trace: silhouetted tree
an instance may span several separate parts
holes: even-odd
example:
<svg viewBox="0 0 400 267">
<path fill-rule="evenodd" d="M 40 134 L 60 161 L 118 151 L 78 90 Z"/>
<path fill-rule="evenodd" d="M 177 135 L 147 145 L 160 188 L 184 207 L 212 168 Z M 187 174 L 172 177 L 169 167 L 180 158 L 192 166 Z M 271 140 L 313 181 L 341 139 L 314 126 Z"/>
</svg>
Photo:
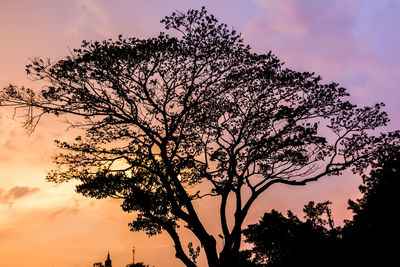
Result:
<svg viewBox="0 0 400 267">
<path fill-rule="evenodd" d="M 314 204 L 316 203 L 314 201 L 310 201 L 307 205 L 304 206 L 303 211 L 305 214 L 304 218 L 312 224 L 315 228 L 318 227 L 323 227 L 327 225 L 329 226 L 329 229 L 333 230 L 334 228 L 334 223 L 329 205 L 332 204 L 330 201 L 326 201 L 321 203 Z M 322 216 L 325 214 L 326 219 Z"/>
<path fill-rule="evenodd" d="M 139 263 L 132 264 L 134 263 L 126 265 L 126 267 L 149 267 L 149 265 L 147 265 L 142 262 L 137 262 Z M 97 262 L 93 264 L 93 267 L 104 267 L 103 263 L 99 262 Z"/>
<path fill-rule="evenodd" d="M 84 41 L 81 48 L 73 50 L 70 56 L 56 62 L 36 58 L 26 69 L 30 76 L 48 83 L 40 92 L 11 85 L 1 91 L 0 100 L 2 106 L 14 106 L 18 110 L 27 109 L 27 126 L 34 127 L 44 114 L 70 115 L 72 125 L 85 131 L 72 142 L 58 142 L 59 147 L 70 152 L 57 156 L 55 161 L 59 168 L 49 173 L 47 180 L 58 183 L 78 179 L 77 192 L 89 197 L 98 198 L 110 197 L 123 199 L 123 211 L 135 212 L 137 216 L 130 226 L 133 231 L 144 231 L 151 236 L 165 231 L 172 237 L 177 257 L 188 266 L 196 266 L 181 242 L 177 228 L 183 224 L 196 236 L 206 256 L 209 266 L 227 266 L 238 259 L 243 223 L 253 202 L 273 184 L 304 185 L 327 175 L 336 175 L 353 164 L 372 155 L 374 150 L 384 142 L 391 142 L 395 135 L 370 136 L 366 132 L 387 123 L 387 114 L 381 111 L 382 103 L 369 107 L 357 107 L 345 100 L 349 93 L 335 83 L 323 84 L 320 77 L 308 72 L 299 72 L 288 69 L 272 54 L 255 54 L 244 44 L 240 34 L 220 23 L 204 9 L 176 12 L 162 20 L 166 29 L 174 30 L 174 38 L 162 32 L 155 38 L 143 39 L 119 37 L 117 41 L 90 42 Z M 217 240 L 205 228 L 193 203 L 204 197 L 215 197 L 219 204 L 221 235 L 224 241 L 222 250 L 217 252 Z M 233 198 L 233 214 L 227 214 L 227 204 Z"/>
<path fill-rule="evenodd" d="M 144 263 L 140 262 L 133 264 L 129 264 L 125 267 L 149 267 L 149 265 L 145 265 Z"/>
<path fill-rule="evenodd" d="M 353 220 L 347 221 L 345 227 L 335 227 L 329 207 L 330 201 L 316 204 L 311 201 L 304 208 L 306 222 L 301 221 L 289 211 L 286 217 L 274 210 L 269 213 L 265 213 L 261 220 L 256 224 L 250 225 L 243 232 L 246 237 L 246 242 L 251 243 L 254 247 L 250 250 L 245 251 L 247 259 L 258 266 L 291 266 L 295 265 L 304 266 L 389 266 L 397 260 L 398 242 L 400 235 L 400 229 L 397 224 L 396 213 L 400 204 L 398 197 L 397 189 L 400 184 L 400 151 L 399 146 L 393 145 L 377 151 L 373 160 L 369 162 L 372 167 L 369 175 L 363 175 L 364 184 L 359 187 L 364 196 L 356 201 L 349 200 L 349 207 L 354 213 Z M 325 214 L 325 218 L 321 217 Z"/>
<path fill-rule="evenodd" d="M 398 261 L 398 255 L 400 235 L 400 229 L 397 217 L 399 212 L 400 202 L 398 189 L 400 186 L 400 146 L 393 146 L 376 154 L 376 158 L 372 163 L 372 169 L 369 174 L 363 176 L 363 184 L 359 188 L 363 196 L 355 201 L 349 200 L 349 208 L 353 211 L 354 215 L 352 220 L 347 222 L 343 230 L 343 240 L 348 252 L 347 257 L 350 263 L 367 266 L 373 265 L 378 266 L 389 266 Z"/>
<path fill-rule="evenodd" d="M 331 266 L 333 256 L 337 250 L 339 238 L 338 237 L 340 230 L 337 228 L 326 228 L 325 226 L 331 221 L 330 227 L 333 223 L 329 207 L 330 202 L 319 203 L 309 202 L 304 209 L 306 221 L 302 221 L 289 210 L 286 218 L 285 216 L 275 210 L 264 214 L 259 222 L 248 226 L 243 232 L 246 238 L 245 242 L 252 244 L 253 248 L 249 250 L 249 259 L 258 266 Z M 327 219 L 322 218 L 326 214 Z"/>
</svg>

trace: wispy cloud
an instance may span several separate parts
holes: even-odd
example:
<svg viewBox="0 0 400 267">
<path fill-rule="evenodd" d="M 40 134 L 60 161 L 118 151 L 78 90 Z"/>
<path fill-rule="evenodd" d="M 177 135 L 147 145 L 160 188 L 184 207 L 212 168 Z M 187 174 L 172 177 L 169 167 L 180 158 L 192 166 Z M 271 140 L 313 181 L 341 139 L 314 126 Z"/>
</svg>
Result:
<svg viewBox="0 0 400 267">
<path fill-rule="evenodd" d="M 77 0 L 75 3 L 76 12 L 77 12 L 75 17 L 67 29 L 67 34 L 75 36 L 85 33 L 91 32 L 97 34 L 102 38 L 109 37 L 113 31 L 112 30 L 112 25 L 110 17 L 101 3 L 101 1 L 89 0 Z"/>
<path fill-rule="evenodd" d="M 352 5 L 342 1 L 296 1 L 292 0 L 284 1 L 273 1 L 257 0 L 257 2 L 264 11 L 264 17 L 253 20 L 247 29 L 247 34 L 259 48 L 270 49 L 291 60 L 296 65 L 300 67 L 306 66 L 321 67 L 321 61 L 329 65 L 329 71 L 342 69 L 342 63 L 347 61 L 355 56 L 361 56 L 362 51 L 359 50 L 359 44 L 354 32 L 357 25 L 357 17 L 360 7 L 354 4 Z"/>
<path fill-rule="evenodd" d="M 288 67 L 303 71 L 314 71 L 321 75 L 328 82 L 333 80 L 348 88 L 355 102 L 361 104 L 371 104 L 376 101 L 383 101 L 388 103 L 388 109 L 392 109 L 394 114 L 400 112 L 397 104 L 392 101 L 393 97 L 384 97 L 398 95 L 397 85 L 400 81 L 400 55 L 397 51 L 400 44 L 400 36 L 397 30 L 400 26 L 400 21 L 397 15 L 400 10 L 400 5 L 398 1 L 378 1 L 374 2 L 357 0 L 351 1 L 339 0 L 335 1 L 317 0 L 300 1 L 292 0 L 281 1 L 277 0 L 253 0 L 260 8 L 260 15 L 252 19 L 248 24 L 244 32 L 246 39 L 250 41 L 257 51 L 265 52 L 271 50 L 287 63 Z"/>
<path fill-rule="evenodd" d="M 32 188 L 25 186 L 16 186 L 8 190 L 2 189 L 0 187 L 0 203 L 5 203 L 9 205 L 9 207 L 13 207 L 12 206 L 16 200 L 23 198 L 40 190 L 40 189 L 36 187 Z"/>
</svg>

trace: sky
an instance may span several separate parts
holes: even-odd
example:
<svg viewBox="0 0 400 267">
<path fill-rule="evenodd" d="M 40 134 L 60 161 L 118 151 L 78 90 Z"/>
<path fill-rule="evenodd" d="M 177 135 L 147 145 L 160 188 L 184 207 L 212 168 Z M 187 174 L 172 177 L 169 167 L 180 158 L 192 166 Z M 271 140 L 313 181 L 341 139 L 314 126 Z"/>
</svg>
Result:
<svg viewBox="0 0 400 267">
<path fill-rule="evenodd" d="M 400 81 L 400 0 L 392 0 L 192 0 L 68 0 L 0 0 L 0 88 L 12 83 L 37 88 L 41 86 L 26 78 L 25 65 L 29 63 L 29 59 L 37 56 L 56 60 L 68 55 L 70 50 L 79 47 L 82 40 L 102 40 L 119 36 L 145 38 L 153 36 L 164 30 L 159 22 L 165 16 L 176 10 L 183 11 L 204 6 L 221 21 L 242 33 L 244 40 L 258 53 L 273 52 L 292 69 L 319 73 L 325 82 L 334 81 L 347 88 L 353 102 L 359 105 L 369 105 L 379 102 L 384 102 L 391 121 L 382 131 L 400 129 L 400 94 L 398 88 Z M 132 245 L 136 247 L 135 260 L 159 267 L 183 266 L 174 256 L 172 243 L 166 235 L 149 238 L 144 233 L 131 233 L 127 225 L 134 215 L 121 212 L 120 201 L 87 199 L 75 193 L 73 183 L 55 185 L 45 181 L 46 172 L 54 168 L 52 157 L 57 151 L 53 139 L 66 140 L 73 134 L 64 123 L 53 119 L 42 120 L 34 132 L 30 134 L 22 127 L 20 119 L 12 120 L 13 110 L 0 108 L 0 266 L 15 267 L 29 266 L 36 267 L 87 267 L 98 261 L 104 261 L 109 250 L 114 267 L 123 267 L 132 261 Z M 303 205 L 312 200 L 317 202 L 331 200 L 333 214 L 338 226 L 345 219 L 351 219 L 351 214 L 347 209 L 347 199 L 360 197 L 357 188 L 361 181 L 360 177 L 345 172 L 341 177 L 328 177 L 304 187 L 274 186 L 256 202 L 246 223 L 255 223 L 264 212 L 273 208 L 283 212 L 290 209 L 300 216 Z M 216 230 L 211 214 L 208 204 L 199 207 L 208 228 Z"/>
</svg>

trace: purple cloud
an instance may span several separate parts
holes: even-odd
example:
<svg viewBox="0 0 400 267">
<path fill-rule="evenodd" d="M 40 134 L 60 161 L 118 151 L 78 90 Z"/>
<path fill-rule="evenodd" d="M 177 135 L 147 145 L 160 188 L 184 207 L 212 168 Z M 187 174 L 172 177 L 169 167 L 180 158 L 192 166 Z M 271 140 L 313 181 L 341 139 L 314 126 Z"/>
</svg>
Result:
<svg viewBox="0 0 400 267">
<path fill-rule="evenodd" d="M 355 33 L 357 24 L 357 17 L 360 7 L 343 1 L 322 1 L 318 0 L 302 1 L 296 1 L 292 0 L 284 1 L 257 1 L 264 11 L 263 18 L 257 18 L 251 22 L 246 30 L 245 34 L 252 42 L 257 50 L 271 50 L 279 56 L 285 59 L 290 59 L 289 64 L 297 68 L 323 68 L 330 73 L 342 70 L 343 64 L 350 68 L 347 63 L 352 60 L 355 56 L 364 58 L 363 51 L 359 49 L 357 37 Z"/>
<path fill-rule="evenodd" d="M 244 30 L 244 36 L 258 52 L 266 52 L 270 50 L 287 63 L 287 67 L 302 71 L 314 71 L 322 76 L 326 82 L 334 81 L 349 89 L 354 102 L 361 105 L 384 101 L 391 118 L 396 119 L 400 116 L 400 107 L 397 103 L 400 96 L 398 88 L 400 81 L 400 54 L 398 50 L 400 43 L 400 35 L 398 30 L 400 26 L 400 20 L 398 15 L 400 11 L 400 2 L 389 0 L 372 2 L 359 0 L 351 1 L 338 0 L 334 1 L 311 0 L 305 1 L 288 0 L 284 1 L 274 0 L 252 0 L 259 5 L 260 13 L 252 19 Z M 398 120 L 392 122 L 391 128 L 399 128 Z"/>
</svg>

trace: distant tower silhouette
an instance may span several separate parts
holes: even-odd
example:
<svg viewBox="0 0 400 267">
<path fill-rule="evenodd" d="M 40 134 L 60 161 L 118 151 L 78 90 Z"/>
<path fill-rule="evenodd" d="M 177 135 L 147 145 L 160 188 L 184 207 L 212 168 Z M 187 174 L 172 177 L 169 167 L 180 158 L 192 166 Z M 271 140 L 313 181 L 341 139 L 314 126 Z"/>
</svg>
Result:
<svg viewBox="0 0 400 267">
<path fill-rule="evenodd" d="M 133 246 L 132 253 L 133 253 L 132 264 L 135 265 L 135 246 Z"/>
<path fill-rule="evenodd" d="M 109 252 L 108 252 L 106 261 L 105 262 L 105 267 L 112 267 L 112 261 L 111 261 Z"/>
</svg>

